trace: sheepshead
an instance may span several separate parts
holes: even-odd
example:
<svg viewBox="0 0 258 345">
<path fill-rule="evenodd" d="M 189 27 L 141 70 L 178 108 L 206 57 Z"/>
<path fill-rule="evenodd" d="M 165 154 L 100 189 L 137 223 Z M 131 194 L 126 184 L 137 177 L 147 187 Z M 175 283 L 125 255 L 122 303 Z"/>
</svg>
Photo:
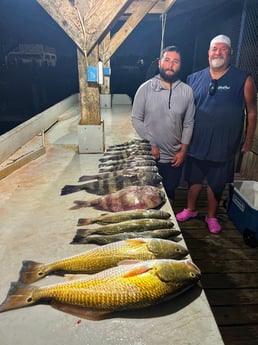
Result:
<svg viewBox="0 0 258 345">
<path fill-rule="evenodd" d="M 105 166 L 99 167 L 99 172 L 106 172 L 111 171 L 120 170 L 131 167 L 142 166 L 155 166 L 156 164 L 155 160 L 151 159 L 153 160 L 141 160 L 129 162 L 124 163 Z"/>
<path fill-rule="evenodd" d="M 123 159 L 128 160 L 132 160 L 136 158 L 136 157 L 147 158 L 153 157 L 151 153 L 151 151 L 141 150 L 140 150 L 136 152 L 122 151 L 115 151 L 105 152 L 101 158 L 99 160 L 100 162 L 104 162 L 110 160 L 121 160 Z"/>
<path fill-rule="evenodd" d="M 31 285 L 25 285 L 21 283 L 12 283 L 9 291 L 5 300 L 0 307 L 0 312 L 4 312 L 9 310 L 26 307 L 42 303 L 46 304 L 46 300 L 53 307 L 61 311 L 84 318 L 94 320 L 99 320 L 104 318 L 116 311 L 144 308 L 149 306 L 156 305 L 164 301 L 177 296 L 194 286 L 200 279 L 201 273 L 199 269 L 194 263 L 189 260 L 181 260 L 183 261 L 161 259 L 163 260 L 153 260 L 140 262 L 132 264 L 122 265 L 98 276 L 55 284 L 40 287 Z"/>
<path fill-rule="evenodd" d="M 107 151 L 114 150 L 134 149 L 138 149 L 143 147 L 146 148 L 151 149 L 151 146 L 149 142 L 147 141 L 141 141 L 137 140 L 139 141 L 135 141 L 127 142 L 123 143 L 114 145 L 110 145 L 107 147 Z"/>
<path fill-rule="evenodd" d="M 120 211 L 140 209 L 151 209 L 161 207 L 166 201 L 166 197 L 164 192 L 159 188 L 153 186 L 147 185 L 142 186 L 132 186 L 128 187 L 116 192 L 108 194 L 104 196 L 96 198 L 97 199 L 83 201 L 79 200 L 74 201 L 75 206 L 71 207 L 72 210 L 85 207 L 94 207 L 95 209 L 104 210 L 112 212 L 116 212 Z"/>
<path fill-rule="evenodd" d="M 100 179 L 104 179 L 114 177 L 120 175 L 129 175 L 139 173 L 158 173 L 158 169 L 157 166 L 136 166 L 134 167 L 124 168 L 124 169 L 99 173 L 94 175 L 84 175 L 79 178 L 78 182 L 83 182 L 91 180 Z"/>
<path fill-rule="evenodd" d="M 86 192 L 100 195 L 104 195 L 110 193 L 118 191 L 126 187 L 134 185 L 141 186 L 146 184 L 154 186 L 158 186 L 161 185 L 162 178 L 158 173 L 152 174 L 154 173 L 138 173 L 140 174 L 128 175 L 120 175 L 106 179 L 91 181 L 85 183 L 80 185 L 65 185 L 61 191 L 61 195 L 64 195 L 76 192 L 81 190 L 85 190 Z"/>
<path fill-rule="evenodd" d="M 78 221 L 77 225 L 79 226 L 91 224 L 96 223 L 104 225 L 107 224 L 114 223 L 118 223 L 124 221 L 136 219 L 152 218 L 155 219 L 167 219 L 171 217 L 170 213 L 163 210 L 147 209 L 137 209 L 139 210 L 135 210 L 123 211 L 110 214 L 101 214 L 101 215 L 97 217 L 87 218 L 80 218 Z"/>
<path fill-rule="evenodd" d="M 77 229 L 77 236 L 83 236 L 92 234 L 96 234 L 109 235 L 124 232 L 139 232 L 146 230 L 152 230 L 166 228 L 172 228 L 174 225 L 173 221 L 169 219 L 157 219 L 148 218 L 144 219 L 140 219 L 124 221 L 117 223 L 106 225 L 101 226 L 93 228 Z"/>
<path fill-rule="evenodd" d="M 169 239 L 178 235 L 182 232 L 180 231 L 172 228 L 170 229 L 161 229 L 146 231 L 141 231 L 140 233 L 136 232 L 124 232 L 111 235 L 97 235 L 99 234 L 81 236 L 73 239 L 72 244 L 83 244 L 92 243 L 100 245 L 104 245 L 110 243 L 123 240 L 139 238 L 137 237 L 141 236 L 141 238 L 152 238 Z"/>
<path fill-rule="evenodd" d="M 183 257 L 187 254 L 187 250 L 183 248 L 178 249 L 172 241 L 160 239 L 144 238 L 139 238 L 135 239 L 129 239 L 108 244 L 100 247 L 96 247 L 85 252 L 46 264 L 33 261 L 24 260 L 20 273 L 19 281 L 28 284 L 39 280 L 50 274 L 57 274 L 61 275 L 67 273 L 83 273 L 92 274 L 117 265 L 120 262 L 124 260 L 147 260 L 163 258 L 176 258 Z"/>
<path fill-rule="evenodd" d="M 122 164 L 134 161 L 145 160 L 154 160 L 155 162 L 155 158 L 153 156 L 149 155 L 131 155 L 130 157 L 120 159 L 116 157 L 119 157 L 117 156 L 104 156 L 104 157 L 99 159 L 99 163 L 100 161 L 99 167 L 110 165 Z"/>
<path fill-rule="evenodd" d="M 124 142 L 117 144 L 110 145 L 107 147 L 112 147 L 129 146 L 134 145 L 149 144 L 149 141 L 148 141 L 144 139 L 139 139 L 135 138 L 129 141 Z"/>
</svg>

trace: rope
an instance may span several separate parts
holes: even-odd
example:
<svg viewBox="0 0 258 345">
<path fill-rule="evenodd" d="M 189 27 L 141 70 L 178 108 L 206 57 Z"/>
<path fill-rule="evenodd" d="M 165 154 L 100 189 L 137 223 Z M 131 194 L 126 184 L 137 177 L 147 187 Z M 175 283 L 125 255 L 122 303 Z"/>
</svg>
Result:
<svg viewBox="0 0 258 345">
<path fill-rule="evenodd" d="M 164 41 L 165 29 L 166 25 L 167 13 L 162 13 L 161 17 L 162 25 L 161 43 L 160 52 L 163 50 L 164 46 Z"/>
</svg>

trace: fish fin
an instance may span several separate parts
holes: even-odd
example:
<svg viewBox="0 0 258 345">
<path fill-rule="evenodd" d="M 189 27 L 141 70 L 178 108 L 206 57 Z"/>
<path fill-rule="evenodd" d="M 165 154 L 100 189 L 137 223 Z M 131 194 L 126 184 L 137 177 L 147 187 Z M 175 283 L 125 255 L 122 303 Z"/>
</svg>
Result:
<svg viewBox="0 0 258 345">
<path fill-rule="evenodd" d="M 61 190 L 60 196 L 61 194 L 61 196 L 64 195 L 70 194 L 81 190 L 85 187 L 82 186 L 74 185 L 65 185 Z"/>
<path fill-rule="evenodd" d="M 89 181 L 98 178 L 94 175 L 84 175 L 82 176 L 78 179 L 78 183 L 79 182 Z"/>
<path fill-rule="evenodd" d="M 2 304 L 0 306 L 0 312 L 8 311 L 9 310 L 21 308 L 25 307 L 30 306 L 36 303 L 37 302 L 33 300 L 33 291 L 38 288 L 37 287 L 26 285 L 22 283 L 18 282 L 12 282 L 6 298 Z"/>
<path fill-rule="evenodd" d="M 82 307 L 74 305 L 65 304 L 53 301 L 51 304 L 52 307 L 60 311 L 73 315 L 77 317 L 95 321 L 105 319 L 107 315 L 111 313 L 110 311 L 100 310 L 96 310 L 85 307 Z"/>
<path fill-rule="evenodd" d="M 71 207 L 70 210 L 80 209 L 79 208 L 90 206 L 88 205 L 90 204 L 86 201 L 75 200 L 74 202 L 75 206 Z"/>
<path fill-rule="evenodd" d="M 137 238 L 133 239 L 126 239 L 125 242 L 136 244 L 139 244 L 146 243 L 146 240 L 143 238 Z M 140 237 L 140 234 L 139 235 Z"/>
<path fill-rule="evenodd" d="M 65 279 L 66 280 L 70 281 L 79 280 L 81 279 L 88 280 L 86 279 L 93 276 L 89 274 L 66 274 L 64 275 Z"/>
<path fill-rule="evenodd" d="M 44 264 L 33 261 L 28 260 L 22 262 L 22 266 L 19 275 L 19 282 L 21 282 L 25 284 L 29 284 L 33 282 L 37 281 L 42 278 L 46 276 L 45 270 L 42 269 L 44 265 Z"/>
<path fill-rule="evenodd" d="M 144 264 L 143 265 L 128 272 L 123 275 L 123 278 L 126 278 L 136 276 L 144 273 L 150 270 L 151 269 L 153 268 L 148 266 Z"/>
<path fill-rule="evenodd" d="M 135 264 L 141 262 L 141 260 L 140 260 L 127 259 L 123 260 L 119 262 L 118 262 L 117 266 L 124 265 L 128 265 Z"/>
</svg>

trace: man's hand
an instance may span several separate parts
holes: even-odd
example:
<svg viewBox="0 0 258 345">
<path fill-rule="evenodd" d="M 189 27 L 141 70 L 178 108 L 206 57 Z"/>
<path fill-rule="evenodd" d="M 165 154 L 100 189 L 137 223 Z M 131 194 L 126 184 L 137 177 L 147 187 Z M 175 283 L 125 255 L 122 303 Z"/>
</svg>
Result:
<svg viewBox="0 0 258 345">
<path fill-rule="evenodd" d="M 177 167 L 179 167 L 182 163 L 183 165 L 184 158 L 185 160 L 186 153 L 181 151 L 179 151 L 174 157 L 171 161 L 172 162 L 172 166 Z"/>
<path fill-rule="evenodd" d="M 155 146 L 154 145 L 151 149 L 152 156 L 157 160 L 161 159 L 160 158 L 160 154 L 159 147 Z"/>
</svg>

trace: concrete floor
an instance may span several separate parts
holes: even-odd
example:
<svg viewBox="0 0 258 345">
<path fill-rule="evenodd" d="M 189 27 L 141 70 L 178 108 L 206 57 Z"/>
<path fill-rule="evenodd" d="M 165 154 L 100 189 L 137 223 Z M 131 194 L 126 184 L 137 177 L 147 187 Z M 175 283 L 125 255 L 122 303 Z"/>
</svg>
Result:
<svg viewBox="0 0 258 345">
<path fill-rule="evenodd" d="M 1 225 L 0 248 L 1 269 L 0 290 L 0 302 L 4 301 L 11 282 L 17 280 L 23 259 L 46 263 L 88 250 L 96 245 L 69 245 L 75 233 L 78 218 L 96 216 L 102 212 L 90 208 L 74 210 L 69 210 L 75 199 L 83 200 L 87 194 L 83 191 L 60 197 L 60 190 L 66 184 L 76 184 L 81 175 L 98 173 L 98 160 L 103 154 L 77 154 L 77 142 L 78 109 L 74 109 L 74 116 L 60 122 L 49 130 L 46 135 L 46 154 L 28 164 L 0 181 L 0 209 Z M 112 318 L 101 321 L 90 321 L 60 312 L 46 305 L 40 305 L 11 311 L 0 314 L 0 337 L 2 345 L 101 345 L 155 345 L 159 344 L 198 345 L 224 344 L 221 337 L 204 293 L 201 287 L 197 286 L 185 294 L 164 304 L 148 309 L 121 313 Z M 111 109 L 102 109 L 102 116 L 105 126 L 105 142 L 107 146 L 124 142 L 133 139 L 136 135 L 131 125 L 130 117 L 131 105 L 115 106 Z M 50 276 L 35 284 L 46 284 L 63 280 L 63 278 Z M 178 228 L 171 206 L 167 203 L 163 208 L 171 212 L 175 223 Z M 179 243 L 185 245 L 183 237 Z M 88 195 L 90 199 L 94 195 Z"/>
</svg>

